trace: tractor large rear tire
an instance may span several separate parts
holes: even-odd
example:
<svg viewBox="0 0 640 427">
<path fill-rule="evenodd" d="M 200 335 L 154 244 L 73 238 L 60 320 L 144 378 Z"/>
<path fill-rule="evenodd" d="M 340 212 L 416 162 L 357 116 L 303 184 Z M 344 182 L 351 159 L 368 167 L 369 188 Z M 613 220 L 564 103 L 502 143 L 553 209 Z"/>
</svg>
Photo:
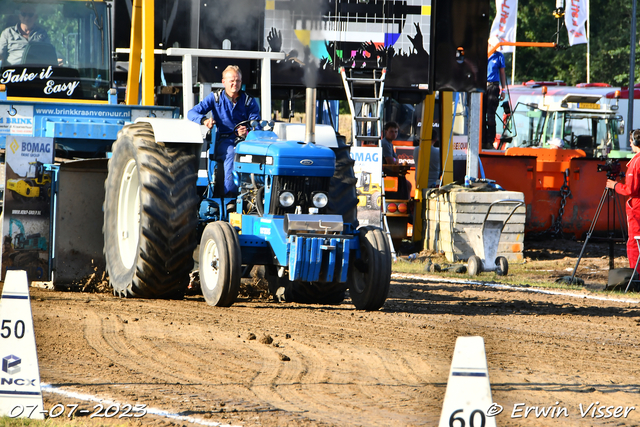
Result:
<svg viewBox="0 0 640 427">
<path fill-rule="evenodd" d="M 336 162 L 334 174 L 330 181 L 330 186 L 328 198 L 328 213 L 342 215 L 344 223 L 349 223 L 356 227 L 358 226 L 357 211 L 358 200 L 356 192 L 356 185 L 357 179 L 354 174 L 353 167 L 354 162 L 350 156 L 350 147 L 346 146 L 341 146 L 338 148 L 333 149 L 336 157 Z"/>
<path fill-rule="evenodd" d="M 193 253 L 197 243 L 196 228 L 198 223 L 197 210 L 199 199 L 196 190 L 197 171 L 200 147 L 193 144 L 178 144 L 166 145 L 156 142 L 152 127 L 147 123 L 138 123 L 126 126 L 119 132 L 118 137 L 112 148 L 113 155 L 109 162 L 108 175 L 105 185 L 104 220 L 103 231 L 105 244 L 104 249 L 109 280 L 115 294 L 124 297 L 161 298 L 182 298 L 189 283 L 189 274 L 193 268 Z"/>
<path fill-rule="evenodd" d="M 377 310 L 382 307 L 388 295 L 391 277 L 391 266 L 392 260 L 390 247 L 387 237 L 379 227 L 366 226 L 359 229 L 359 234 L 361 258 L 351 262 L 349 268 L 349 293 L 353 303 L 357 309 L 370 311 Z"/>
</svg>

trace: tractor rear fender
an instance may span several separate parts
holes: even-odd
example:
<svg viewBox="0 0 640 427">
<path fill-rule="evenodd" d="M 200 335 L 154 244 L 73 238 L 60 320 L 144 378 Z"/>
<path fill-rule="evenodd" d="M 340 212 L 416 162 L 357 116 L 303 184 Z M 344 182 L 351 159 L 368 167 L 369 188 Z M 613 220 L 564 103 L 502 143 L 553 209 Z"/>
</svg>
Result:
<svg viewBox="0 0 640 427">
<path fill-rule="evenodd" d="M 156 136 L 156 143 L 176 143 L 199 144 L 203 144 L 203 138 L 201 126 L 196 123 L 186 119 L 152 118 L 137 118 L 135 123 L 142 122 L 146 122 L 152 125 L 154 135 Z"/>
</svg>

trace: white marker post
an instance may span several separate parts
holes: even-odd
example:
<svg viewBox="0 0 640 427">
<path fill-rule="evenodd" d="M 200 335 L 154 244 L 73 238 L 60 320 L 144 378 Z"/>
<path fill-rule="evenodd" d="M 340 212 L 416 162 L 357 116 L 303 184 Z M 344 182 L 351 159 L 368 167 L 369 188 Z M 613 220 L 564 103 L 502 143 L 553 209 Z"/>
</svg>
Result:
<svg viewBox="0 0 640 427">
<path fill-rule="evenodd" d="M 495 418 L 487 416 L 487 411 L 492 404 L 492 399 L 485 352 L 484 341 L 482 337 L 458 337 L 454 352 L 440 420 L 439 427 L 492 427 L 496 426 Z"/>
<path fill-rule="evenodd" d="M 6 275 L 0 305 L 0 416 L 19 417 L 25 417 L 35 419 L 44 419 L 44 410 L 40 382 L 39 369 L 27 277 L 26 272 L 21 270 L 9 270 Z"/>
</svg>

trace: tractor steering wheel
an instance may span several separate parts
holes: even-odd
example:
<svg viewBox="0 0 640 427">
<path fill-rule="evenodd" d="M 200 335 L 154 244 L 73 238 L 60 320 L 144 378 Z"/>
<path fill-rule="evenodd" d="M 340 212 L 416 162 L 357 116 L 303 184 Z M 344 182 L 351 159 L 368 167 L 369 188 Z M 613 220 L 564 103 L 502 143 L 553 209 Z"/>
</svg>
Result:
<svg viewBox="0 0 640 427">
<path fill-rule="evenodd" d="M 237 138 L 244 140 L 245 137 L 240 137 L 240 135 L 238 133 L 238 129 L 243 126 L 247 127 L 249 132 L 251 129 L 251 125 L 250 127 L 251 121 L 249 120 L 244 120 L 235 125 L 234 130 L 233 128 L 233 133 L 236 137 Z"/>
<path fill-rule="evenodd" d="M 569 145 L 569 148 L 575 148 L 577 144 L 577 139 L 574 133 L 572 131 L 570 134 L 564 135 L 566 136 L 562 139 Z"/>
</svg>

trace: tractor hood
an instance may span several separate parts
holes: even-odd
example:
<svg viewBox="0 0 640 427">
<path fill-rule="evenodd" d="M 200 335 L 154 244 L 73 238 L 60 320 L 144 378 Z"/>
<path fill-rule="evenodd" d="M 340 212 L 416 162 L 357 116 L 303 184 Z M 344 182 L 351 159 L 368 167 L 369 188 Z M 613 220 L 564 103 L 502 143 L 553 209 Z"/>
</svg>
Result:
<svg viewBox="0 0 640 427">
<path fill-rule="evenodd" d="M 239 143 L 236 147 L 234 169 L 239 173 L 248 173 L 284 176 L 323 176 L 330 177 L 334 175 L 335 161 L 335 155 L 331 149 L 310 143 L 274 140 L 270 138 L 263 140 L 250 140 Z"/>
</svg>

